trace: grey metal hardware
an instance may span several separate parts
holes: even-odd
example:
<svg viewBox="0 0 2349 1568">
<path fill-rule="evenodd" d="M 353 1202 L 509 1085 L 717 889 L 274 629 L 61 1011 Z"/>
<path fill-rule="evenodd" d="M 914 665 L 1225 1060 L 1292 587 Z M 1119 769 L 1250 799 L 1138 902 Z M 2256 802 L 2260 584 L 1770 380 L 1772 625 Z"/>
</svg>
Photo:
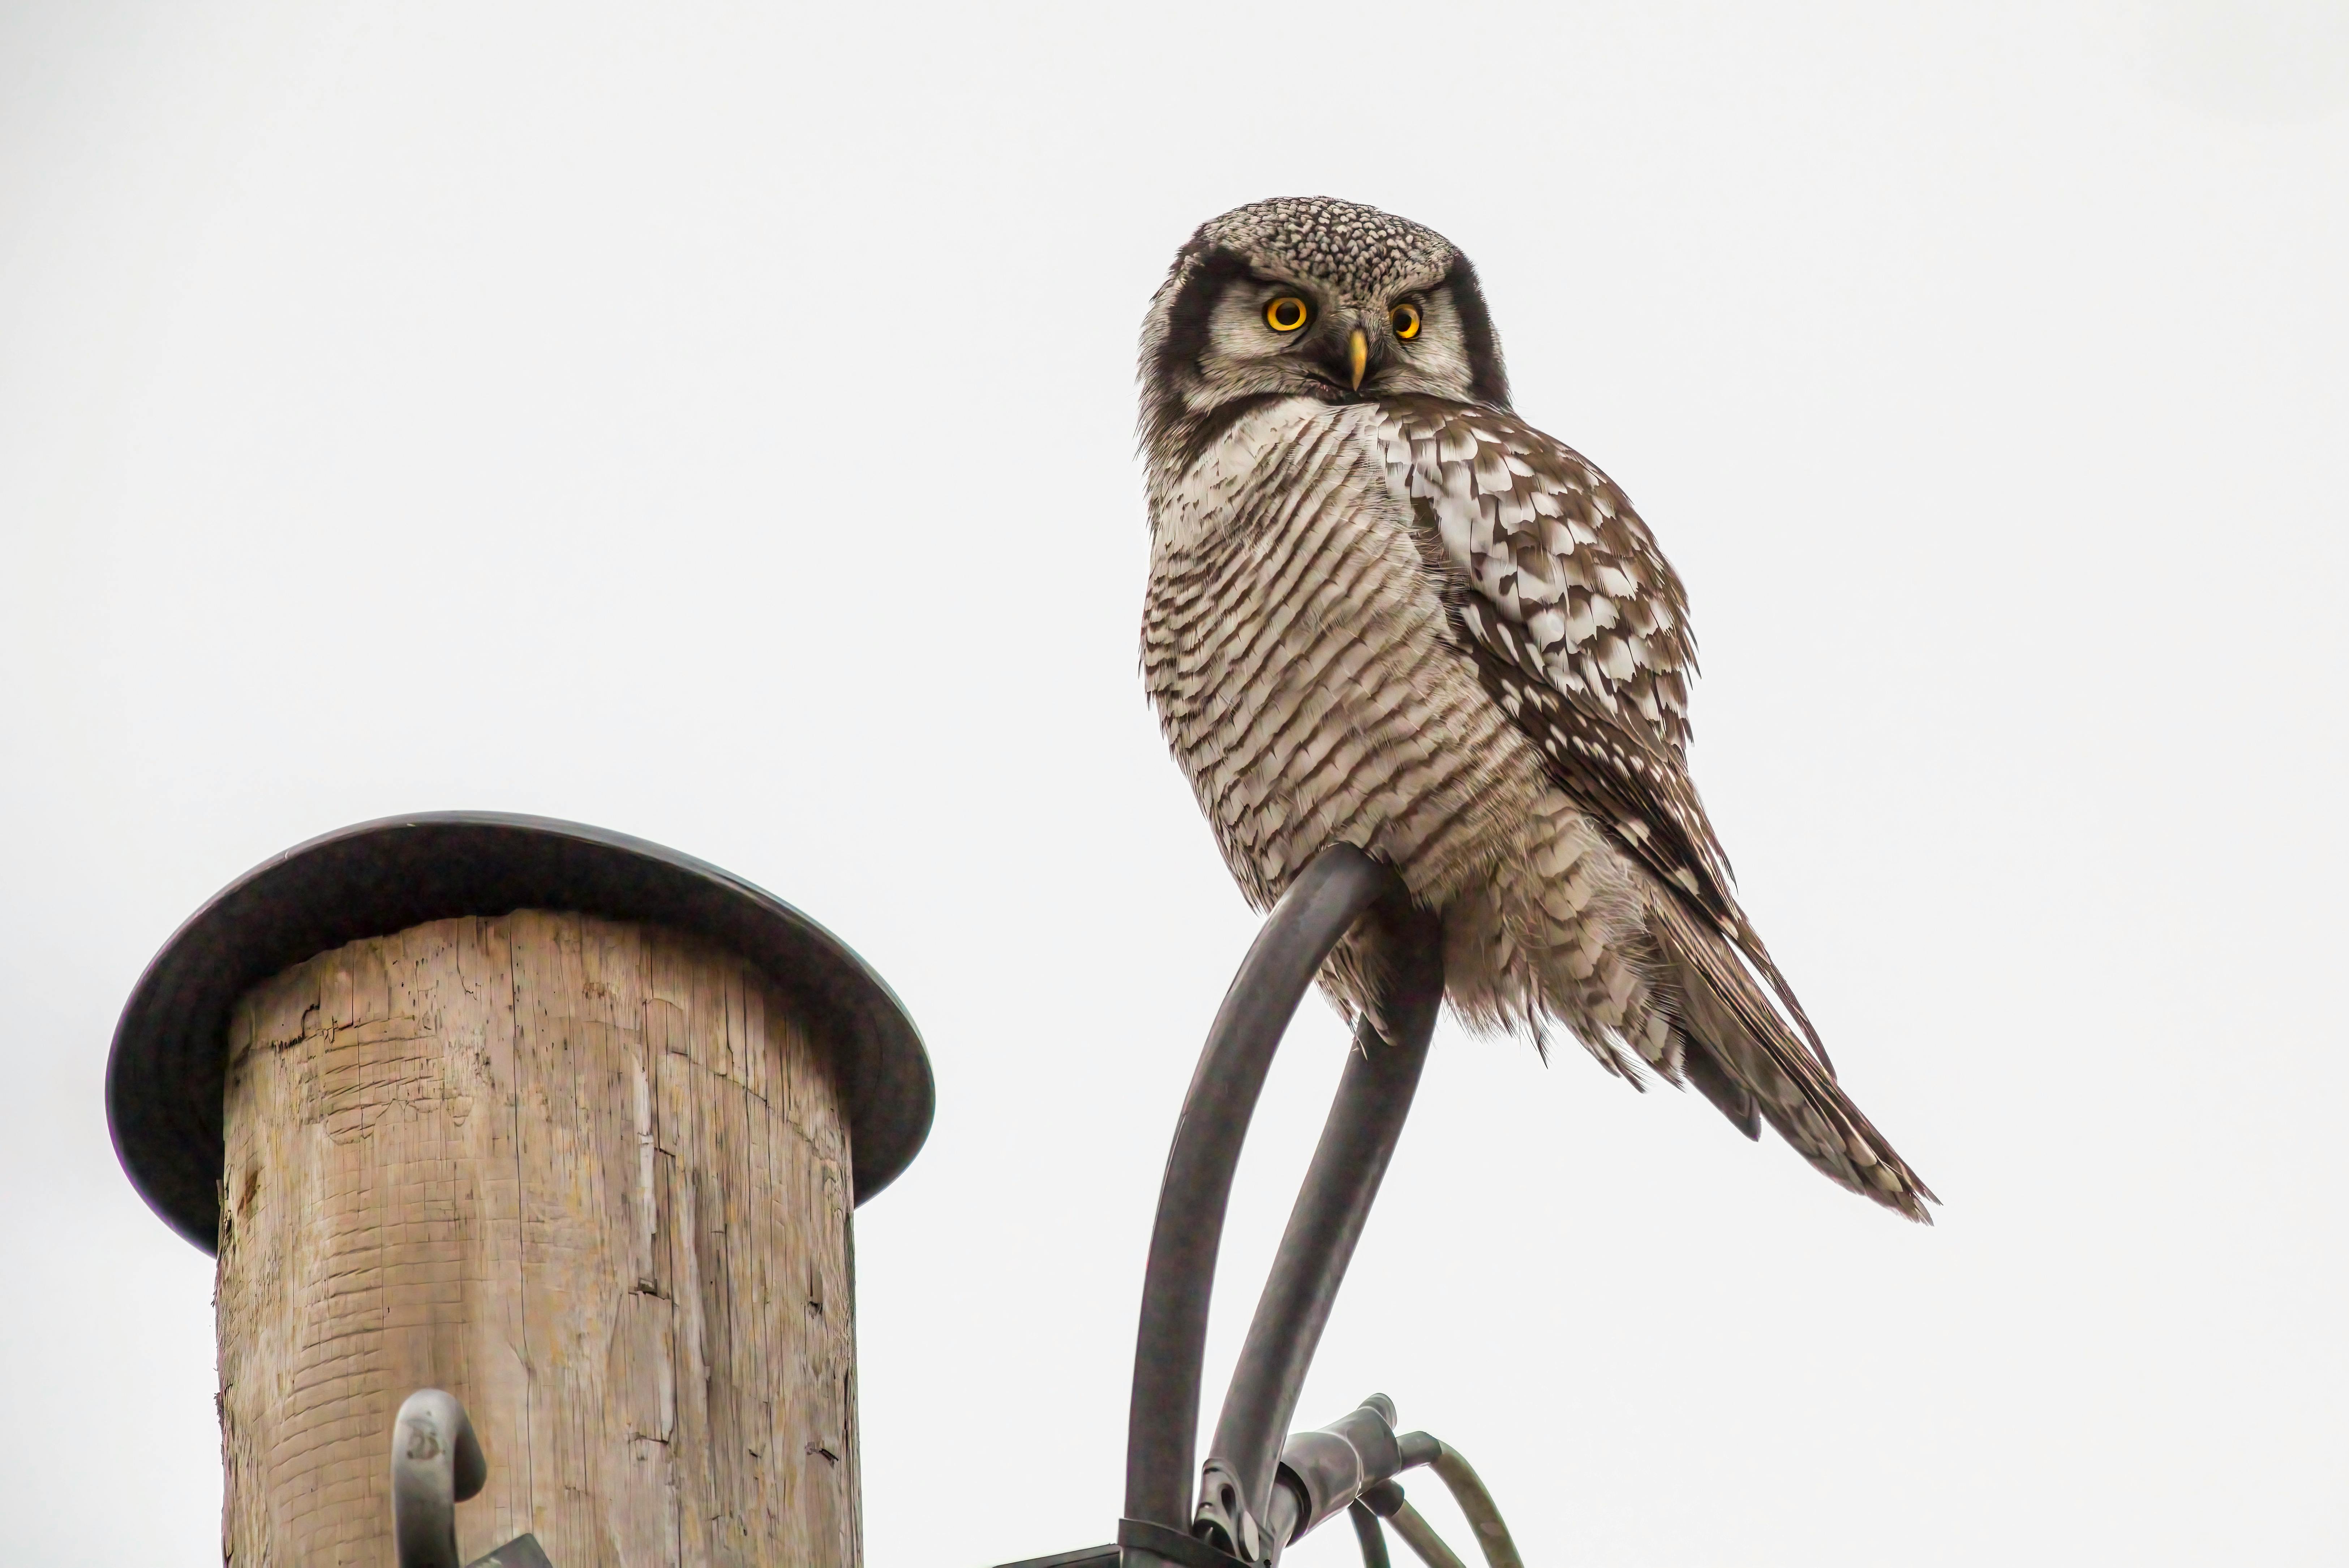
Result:
<svg viewBox="0 0 2349 1568">
<path fill-rule="evenodd" d="M 1390 1042 L 1368 1018 L 1360 1025 L 1323 1130 L 1252 1319 L 1210 1444 L 1208 1465 L 1223 1465 L 1237 1477 L 1243 1505 L 1262 1516 L 1274 1503 L 1269 1492 L 1299 1391 L 1415 1096 L 1444 994 L 1440 929 L 1433 916 L 1410 905 L 1398 882 L 1362 919 L 1357 939 L 1369 936 L 1384 975 L 1380 1012 L 1395 1038 Z M 1243 1554 L 1262 1563 L 1277 1553 L 1260 1545 Z M 1212 1522 L 1204 1488 L 1199 1521 Z"/>
<path fill-rule="evenodd" d="M 1348 1507 L 1349 1520 L 1356 1534 L 1365 1568 L 1392 1568 L 1378 1517 L 1359 1499 Z"/>
<path fill-rule="evenodd" d="M 525 1533 L 469 1564 L 467 1568 L 552 1568 L 551 1563 L 533 1534 Z"/>
<path fill-rule="evenodd" d="M 1439 1444 L 1437 1456 L 1431 1461 L 1431 1467 L 1444 1483 L 1471 1526 L 1489 1568 L 1523 1568 L 1523 1561 L 1490 1494 L 1465 1459 L 1449 1446 Z"/>
<path fill-rule="evenodd" d="M 396 1418 L 391 1451 L 391 1494 L 395 1551 L 399 1568 L 461 1568 L 456 1542 L 455 1502 L 476 1496 L 487 1480 L 487 1464 L 470 1420 L 460 1402 L 446 1391 L 428 1388 L 412 1393 L 402 1404 Z"/>
<path fill-rule="evenodd" d="M 1371 1514 L 1392 1524 L 1427 1568 L 1466 1568 L 1405 1498 L 1401 1487 L 1391 1481 L 1362 1499 Z M 1363 1552 L 1367 1563 L 1371 1555 L 1366 1540 Z"/>
<path fill-rule="evenodd" d="M 1446 1486 L 1470 1524 L 1488 1568 L 1523 1568 L 1523 1561 L 1490 1493 L 1463 1455 L 1425 1432 L 1413 1432 L 1398 1439 L 1404 1470 L 1423 1465 L 1433 1469 Z M 1386 1519 L 1429 1568 L 1464 1568 L 1460 1561 L 1405 1498 L 1402 1489 L 1391 1476 L 1361 1490 L 1353 1519 L 1367 1568 L 1389 1568 L 1382 1541 L 1373 1548 L 1371 1532 L 1365 1532 L 1365 1511 L 1373 1529 L 1377 1519 Z"/>
<path fill-rule="evenodd" d="M 1395 1434 L 1393 1404 L 1376 1395 L 1330 1426 L 1281 1439 L 1414 1095 L 1444 993 L 1439 927 L 1433 914 L 1414 905 L 1397 874 L 1357 848 L 1327 847 L 1298 876 L 1259 932 L 1220 1006 L 1185 1096 L 1162 1182 L 1146 1269 L 1129 1412 L 1125 1504 L 1113 1560 L 1122 1568 L 1275 1568 L 1286 1546 L 1340 1512 L 1349 1514 L 1368 1568 L 1391 1568 L 1380 1521 L 1384 1518 L 1433 1568 L 1462 1567 L 1392 1480 L 1401 1470 L 1433 1465 L 1462 1502 L 1490 1568 L 1523 1568 L 1496 1509 L 1465 1461 L 1425 1432 Z M 1193 1496 L 1191 1480 L 1208 1306 L 1234 1172 L 1269 1065 L 1297 1007 L 1328 957 L 1351 933 L 1381 989 L 1373 1018 L 1361 1024 L 1327 1122 L 1255 1313 Z M 1009 1568 L 1110 1568 L 1112 1549 L 1094 1548 Z"/>
<path fill-rule="evenodd" d="M 1350 1506 L 1366 1488 L 1392 1476 L 1404 1467 L 1402 1448 L 1392 1428 L 1395 1408 L 1383 1395 L 1373 1395 L 1352 1412 L 1322 1429 L 1292 1435 L 1283 1448 L 1278 1465 L 1278 1486 L 1292 1493 L 1294 1501 L 1273 1503 L 1269 1509 L 1278 1525 L 1282 1511 L 1289 1513 L 1285 1539 L 1292 1542 Z"/>
<path fill-rule="evenodd" d="M 395 1420 L 390 1462 L 394 1546 L 397 1568 L 460 1568 L 455 1522 L 455 1503 L 475 1497 L 488 1481 L 487 1460 L 462 1403 L 446 1391 L 428 1388 L 412 1393 L 402 1404 Z M 533 1536 L 525 1532 L 464 1568 L 553 1568 Z"/>
<path fill-rule="evenodd" d="M 1414 906 L 1397 874 L 1356 848 L 1341 844 L 1324 849 L 1289 887 L 1253 944 L 1216 1018 L 1185 1101 L 1162 1186 L 1145 1280 L 1129 1413 L 1126 1520 L 1204 1539 L 1224 1559 L 1268 1563 L 1286 1542 L 1285 1532 L 1267 1529 L 1279 1441 L 1415 1089 L 1442 996 L 1439 933 L 1433 916 Z M 1216 1429 L 1195 1519 L 1190 1478 L 1207 1310 L 1233 1173 L 1271 1059 L 1299 1004 L 1326 959 L 1358 924 L 1374 972 L 1384 978 L 1379 1013 L 1399 1039 L 1390 1042 L 1366 1019 L 1255 1315 Z M 1126 1539 L 1126 1568 L 1148 1568 L 1183 1559 Z"/>
<path fill-rule="evenodd" d="M 1355 848 L 1340 845 L 1322 851 L 1292 882 L 1252 944 L 1216 1017 L 1186 1095 L 1164 1176 L 1146 1267 L 1129 1414 L 1124 1518 L 1187 1535 L 1192 1524 L 1195 1443 L 1209 1300 L 1234 1172 L 1271 1059 L 1299 1002 L 1327 957 L 1360 917 L 1381 899 L 1408 901 L 1396 873 Z M 1148 1548 L 1129 1548 L 1128 1568 L 1140 1568 Z"/>
</svg>

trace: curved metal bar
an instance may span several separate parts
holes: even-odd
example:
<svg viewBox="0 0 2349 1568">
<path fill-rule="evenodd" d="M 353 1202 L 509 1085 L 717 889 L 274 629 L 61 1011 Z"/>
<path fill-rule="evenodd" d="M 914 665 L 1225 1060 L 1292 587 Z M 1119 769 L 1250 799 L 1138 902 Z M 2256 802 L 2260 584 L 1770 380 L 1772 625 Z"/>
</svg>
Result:
<svg viewBox="0 0 2349 1568">
<path fill-rule="evenodd" d="M 462 1404 L 445 1391 L 427 1388 L 412 1393 L 402 1404 L 396 1418 L 390 1461 L 394 1542 L 398 1568 L 460 1568 L 453 1505 L 480 1492 L 488 1477 L 485 1458 Z"/>
<path fill-rule="evenodd" d="M 1389 1519 L 1396 1531 L 1428 1568 L 1465 1568 L 1460 1558 L 1453 1553 L 1424 1518 L 1408 1501 L 1402 1501 Z"/>
<path fill-rule="evenodd" d="M 1391 1568 L 1391 1560 L 1377 1516 L 1366 1506 L 1358 1501 L 1349 1506 L 1348 1514 L 1356 1536 L 1365 1568 Z"/>
<path fill-rule="evenodd" d="M 1524 1568 L 1522 1558 L 1490 1493 L 1467 1460 L 1449 1445 L 1440 1444 L 1431 1467 L 1446 1486 L 1472 1529 L 1489 1568 Z"/>
<path fill-rule="evenodd" d="M 1297 878 L 1259 932 L 1219 1009 L 1188 1090 L 1164 1170 L 1145 1273 L 1130 1406 L 1124 1516 L 1188 1534 L 1202 1364 L 1215 1270 L 1234 1171 L 1272 1057 L 1299 1003 L 1326 958 L 1361 913 L 1382 896 L 1401 896 L 1400 878 L 1356 848 L 1337 844 L 1322 851 Z"/>
<path fill-rule="evenodd" d="M 1397 1037 L 1387 1041 L 1368 1017 L 1359 1026 L 1325 1128 L 1299 1191 L 1238 1358 L 1209 1449 L 1208 1468 L 1237 1479 L 1246 1513 L 1237 1520 L 1216 1520 L 1237 1541 L 1267 1517 L 1275 1472 L 1302 1385 L 1413 1099 L 1444 995 L 1440 925 L 1433 915 L 1398 899 L 1381 903 L 1374 913 L 1383 1022 Z M 1393 1407 L 1382 1401 L 1386 1421 L 1393 1420 Z"/>
</svg>

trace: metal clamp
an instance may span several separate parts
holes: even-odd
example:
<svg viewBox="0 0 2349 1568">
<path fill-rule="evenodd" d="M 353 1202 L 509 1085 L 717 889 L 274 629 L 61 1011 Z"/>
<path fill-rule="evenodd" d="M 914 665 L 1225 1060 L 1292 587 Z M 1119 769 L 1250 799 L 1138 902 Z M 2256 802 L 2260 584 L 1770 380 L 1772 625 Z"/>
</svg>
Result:
<svg viewBox="0 0 2349 1568">
<path fill-rule="evenodd" d="M 1284 1549 L 1342 1511 L 1352 1524 L 1366 1568 L 1392 1568 L 1379 1522 L 1390 1524 L 1428 1568 L 1463 1568 L 1461 1561 L 1406 1500 L 1397 1479 L 1404 1471 L 1428 1466 L 1444 1481 L 1465 1518 L 1487 1568 L 1524 1568 L 1523 1561 L 1491 1495 L 1463 1455 L 1425 1431 L 1395 1433 L 1395 1407 L 1385 1396 L 1374 1394 L 1345 1416 L 1323 1428 L 1292 1434 L 1284 1446 L 1268 1500 L 1260 1562 L 1278 1563 Z M 1213 1460 L 1207 1473 L 1217 1474 Z"/>
</svg>

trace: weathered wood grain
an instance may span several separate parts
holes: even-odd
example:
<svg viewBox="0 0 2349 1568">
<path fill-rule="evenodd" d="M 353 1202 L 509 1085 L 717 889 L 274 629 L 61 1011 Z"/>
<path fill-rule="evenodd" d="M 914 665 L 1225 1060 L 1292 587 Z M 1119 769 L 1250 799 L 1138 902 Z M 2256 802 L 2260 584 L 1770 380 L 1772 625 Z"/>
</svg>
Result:
<svg viewBox="0 0 2349 1568">
<path fill-rule="evenodd" d="M 254 989 L 231 1023 L 217 1300 L 225 1495 L 222 1555 L 233 1565 L 389 1564 L 387 1443 L 398 1404 L 419 1386 L 449 1388 L 468 1406 L 492 1466 L 488 1489 L 458 1512 L 467 1558 L 532 1530 L 560 1568 L 719 1563 L 852 1568 L 861 1560 L 849 1265 L 850 1147 L 826 1053 L 755 971 L 689 937 L 569 914 L 523 912 L 501 918 L 443 920 L 322 954 Z"/>
</svg>

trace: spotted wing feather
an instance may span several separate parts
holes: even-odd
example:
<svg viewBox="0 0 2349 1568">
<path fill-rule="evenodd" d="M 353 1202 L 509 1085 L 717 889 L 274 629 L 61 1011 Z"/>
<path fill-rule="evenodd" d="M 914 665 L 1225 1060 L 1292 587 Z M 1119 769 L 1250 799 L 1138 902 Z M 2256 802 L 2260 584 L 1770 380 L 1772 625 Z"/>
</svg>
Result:
<svg viewBox="0 0 2349 1568">
<path fill-rule="evenodd" d="M 1386 449 L 1391 479 L 1407 492 L 1451 590 L 1446 597 L 1490 693 L 1542 748 L 1555 775 L 1639 858 L 1725 933 L 1764 973 L 1816 1050 L 1817 1035 L 1735 903 L 1733 871 L 1687 772 L 1688 683 L 1697 665 L 1684 589 L 1627 499 L 1606 475 L 1569 448 L 1496 410 L 1423 397 L 1391 402 Z"/>
<path fill-rule="evenodd" d="M 1653 923 L 1661 944 L 1688 974 L 1691 1008 L 1708 1016 L 1685 1019 L 1740 1085 L 1692 1077 L 1724 1112 L 1749 1130 L 1757 1112 L 1830 1176 L 1919 1215 L 1923 1188 L 1835 1085 L 1833 1068 L 1801 1004 L 1737 904 L 1732 870 L 1687 770 L 1688 683 L 1697 665 L 1683 587 L 1623 493 L 1579 454 L 1497 409 L 1421 397 L 1389 400 L 1383 440 L 1390 481 L 1410 499 L 1425 556 L 1485 690 L 1540 749 L 1551 776 L 1667 889 Z M 1750 965 L 1785 1009 L 1783 1018 L 1746 975 Z"/>
</svg>

